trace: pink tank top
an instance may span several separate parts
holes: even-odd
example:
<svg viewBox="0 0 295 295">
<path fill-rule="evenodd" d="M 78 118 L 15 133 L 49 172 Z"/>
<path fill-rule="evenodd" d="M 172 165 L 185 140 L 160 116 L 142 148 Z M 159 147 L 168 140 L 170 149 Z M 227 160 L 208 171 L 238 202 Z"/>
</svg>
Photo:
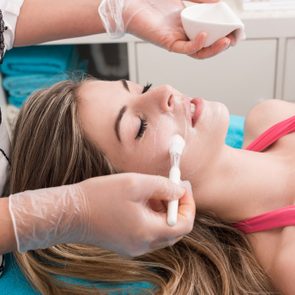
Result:
<svg viewBox="0 0 295 295">
<path fill-rule="evenodd" d="M 273 229 L 282 227 L 286 226 L 295 225 L 295 205 L 290 205 L 290 206 L 264 213 L 254 217 L 240 221 L 240 222 L 233 224 L 233 226 L 245 233 L 251 233 Z M 290 133 L 295 132 L 295 115 L 285 120 L 276 124 L 264 132 L 250 144 L 244 149 L 258 152 L 262 152 L 282 137 Z"/>
</svg>

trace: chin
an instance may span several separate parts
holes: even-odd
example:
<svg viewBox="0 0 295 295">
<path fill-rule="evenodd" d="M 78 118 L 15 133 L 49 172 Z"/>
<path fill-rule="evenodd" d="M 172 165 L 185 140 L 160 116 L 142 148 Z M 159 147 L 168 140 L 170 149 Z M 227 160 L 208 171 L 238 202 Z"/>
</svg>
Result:
<svg viewBox="0 0 295 295">
<path fill-rule="evenodd" d="M 216 115 L 218 119 L 217 121 L 218 127 L 220 133 L 223 134 L 223 140 L 225 141 L 226 134 L 229 127 L 230 118 L 230 114 L 229 110 L 226 106 L 226 105 L 220 102 L 216 102 Z"/>
<path fill-rule="evenodd" d="M 225 104 L 219 102 L 218 105 L 219 103 L 220 112 L 219 110 L 220 114 L 222 120 L 223 119 L 227 124 L 228 126 L 230 118 L 230 114 L 229 110 Z"/>
<path fill-rule="evenodd" d="M 229 111 L 225 104 L 222 103 L 218 101 L 212 101 L 211 103 L 215 105 L 216 111 L 217 112 L 221 113 L 219 114 L 222 115 L 229 116 Z"/>
<path fill-rule="evenodd" d="M 219 129 L 223 127 L 227 130 L 229 123 L 230 114 L 228 108 L 222 103 L 218 101 L 206 101 L 206 103 L 204 107 L 204 119 L 206 123 L 212 126 L 213 125 Z"/>
<path fill-rule="evenodd" d="M 186 146 L 183 161 L 185 169 L 184 172 L 187 177 L 194 175 L 196 171 L 201 173 L 202 169 L 205 169 L 218 152 L 222 150 L 225 144 L 225 140 L 229 125 L 230 114 L 228 108 L 223 103 L 212 101 L 204 101 L 203 109 L 200 117 L 195 127 L 196 132 L 192 136 Z"/>
<path fill-rule="evenodd" d="M 228 129 L 229 128 L 230 114 L 228 108 L 222 103 L 213 101 L 209 101 L 207 106 L 207 110 L 204 109 L 204 118 L 203 125 L 204 129 L 202 133 L 202 143 L 204 148 L 211 146 L 211 150 L 217 150 L 223 147 Z"/>
</svg>

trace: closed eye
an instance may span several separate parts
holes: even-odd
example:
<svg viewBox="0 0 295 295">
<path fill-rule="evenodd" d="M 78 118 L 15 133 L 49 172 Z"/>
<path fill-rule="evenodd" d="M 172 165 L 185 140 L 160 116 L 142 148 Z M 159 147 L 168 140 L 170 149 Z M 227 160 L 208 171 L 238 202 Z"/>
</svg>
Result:
<svg viewBox="0 0 295 295">
<path fill-rule="evenodd" d="M 147 120 L 143 119 L 140 117 L 139 116 L 140 122 L 140 124 L 139 129 L 135 138 L 137 140 L 143 137 L 145 130 L 146 132 L 147 124 Z M 143 94 L 149 90 L 151 88 L 152 84 L 153 83 L 145 83 L 147 84 L 143 87 L 142 94 Z"/>
<path fill-rule="evenodd" d="M 137 140 L 141 138 L 142 138 L 142 135 L 143 137 L 145 130 L 146 132 L 147 125 L 147 121 L 144 119 L 140 118 L 140 126 L 137 134 L 135 138 Z"/>
<path fill-rule="evenodd" d="M 152 83 L 147 82 L 145 86 L 143 87 L 142 94 L 146 92 L 152 87 Z"/>
</svg>

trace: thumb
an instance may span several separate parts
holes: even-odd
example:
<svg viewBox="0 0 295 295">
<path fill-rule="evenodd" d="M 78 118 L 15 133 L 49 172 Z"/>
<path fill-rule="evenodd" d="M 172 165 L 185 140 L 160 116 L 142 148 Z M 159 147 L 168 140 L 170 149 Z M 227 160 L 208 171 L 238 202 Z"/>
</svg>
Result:
<svg viewBox="0 0 295 295">
<path fill-rule="evenodd" d="M 152 192 L 149 197 L 148 195 L 147 197 L 148 199 L 152 199 L 165 201 L 169 201 L 179 199 L 185 194 L 185 188 L 180 185 L 175 184 L 167 178 L 158 175 L 156 180 L 152 185 Z"/>
<path fill-rule="evenodd" d="M 184 188 L 185 186 L 185 195 L 180 199 L 179 203 L 178 214 L 179 222 L 182 223 L 186 223 L 189 221 L 193 221 L 195 217 L 195 214 L 196 208 L 191 185 L 189 181 L 183 181 L 182 184 Z"/>
<path fill-rule="evenodd" d="M 158 222 L 157 228 L 160 235 L 166 239 L 173 241 L 178 237 L 184 236 L 190 232 L 193 228 L 196 210 L 196 207 L 191 186 L 188 181 L 184 181 L 180 184 L 186 189 L 184 195 L 180 198 L 179 202 L 178 213 L 178 219 L 176 224 L 172 227 L 167 224 L 167 214 L 157 214 Z"/>
</svg>

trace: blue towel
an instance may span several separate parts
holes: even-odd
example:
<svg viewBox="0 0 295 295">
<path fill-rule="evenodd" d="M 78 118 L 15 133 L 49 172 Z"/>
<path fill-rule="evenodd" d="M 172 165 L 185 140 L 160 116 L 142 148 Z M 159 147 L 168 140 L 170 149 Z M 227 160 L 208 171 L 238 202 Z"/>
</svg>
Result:
<svg viewBox="0 0 295 295">
<path fill-rule="evenodd" d="M 230 122 L 229 127 L 226 138 L 226 144 L 232 147 L 237 148 L 241 148 L 243 144 L 244 136 L 244 124 L 245 120 L 244 117 L 233 115 L 231 115 L 230 118 Z"/>
<path fill-rule="evenodd" d="M 22 97 L 27 96 L 34 91 L 38 89 L 43 89 L 41 88 L 47 87 L 59 81 L 68 79 L 68 74 L 64 73 L 53 75 L 40 74 L 36 74 L 17 76 L 8 76 L 3 79 L 3 85 L 4 89 L 8 91 L 11 96 Z"/>
<path fill-rule="evenodd" d="M 22 97 L 12 96 L 8 96 L 7 100 L 9 105 L 12 105 L 18 108 L 21 108 L 24 104 L 27 98 L 28 97 Z"/>
<path fill-rule="evenodd" d="M 16 76 L 8 76 L 3 79 L 3 85 L 4 89 L 8 91 L 8 100 L 9 104 L 12 104 L 18 107 L 20 107 L 30 94 L 35 91 L 43 88 L 48 87 L 59 81 L 68 79 L 68 76 L 65 72 L 60 74 L 51 75 L 39 74 L 28 75 Z"/>
<path fill-rule="evenodd" d="M 5 255 L 5 261 L 6 265 L 5 270 L 0 280 L 0 294 L 3 295 L 41 295 L 32 287 L 19 268 L 15 260 L 11 254 L 7 254 L 9 255 Z M 64 281 L 68 283 L 77 284 L 88 286 L 95 287 L 99 289 L 103 288 L 110 289 L 118 289 L 121 291 L 111 291 L 107 293 L 110 295 L 135 295 L 139 294 L 144 295 L 144 290 L 151 290 L 153 287 L 153 285 L 147 282 L 140 282 L 116 284 L 106 283 L 100 282 L 102 283 L 87 282 L 83 280 L 71 278 L 60 278 Z"/>
<path fill-rule="evenodd" d="M 75 47 L 71 45 L 53 46 L 47 45 L 49 46 L 37 46 L 23 47 L 15 48 L 7 52 L 1 66 L 1 71 L 6 75 L 14 75 L 32 74 L 36 73 L 41 74 L 51 74 L 62 73 L 66 71 L 70 70 L 76 67 L 78 59 L 78 55 Z"/>
<path fill-rule="evenodd" d="M 0 293 L 3 295 L 39 295 L 30 285 L 21 272 L 15 261 L 12 257 L 12 255 L 5 255 L 7 266 L 2 277 L 0 279 Z M 147 282 L 123 283 L 120 285 L 116 284 L 94 283 L 86 283 L 85 281 L 76 279 L 63 278 L 64 281 L 73 283 L 78 284 L 84 284 L 94 286 L 98 288 L 116 288 L 120 287 L 122 291 L 118 292 L 109 292 L 109 295 L 134 295 L 139 294 L 143 295 L 143 290 L 150 290 L 154 286 Z M 226 142 L 230 145 L 237 148 L 241 148 L 243 141 L 243 130 L 244 118 L 239 116 L 231 116 L 230 120 L 230 124 L 226 139 Z"/>
<path fill-rule="evenodd" d="M 2 66 L 2 70 L 5 75 L 3 79 L 3 86 L 7 93 L 8 103 L 20 108 L 29 95 L 36 90 L 51 86 L 55 83 L 69 78 L 69 76 L 80 75 L 86 72 L 87 66 L 86 60 L 80 60 L 76 47 L 72 46 L 34 46 L 32 47 L 16 48 L 8 53 Z"/>
</svg>

